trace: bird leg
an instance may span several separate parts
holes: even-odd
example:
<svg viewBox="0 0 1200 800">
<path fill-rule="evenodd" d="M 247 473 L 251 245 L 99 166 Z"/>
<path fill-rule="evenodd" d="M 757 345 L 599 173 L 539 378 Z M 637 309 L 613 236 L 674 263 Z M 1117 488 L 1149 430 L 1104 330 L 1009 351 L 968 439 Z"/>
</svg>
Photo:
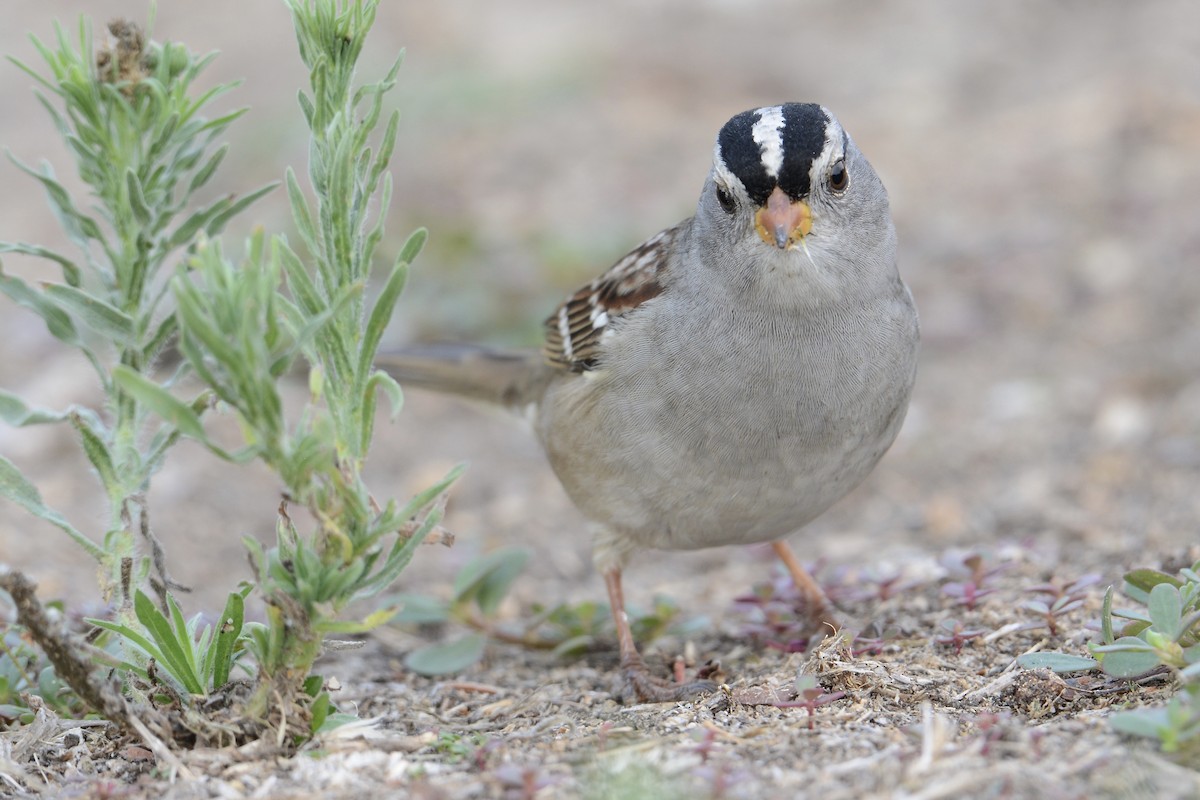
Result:
<svg viewBox="0 0 1200 800">
<path fill-rule="evenodd" d="M 612 613 L 617 632 L 621 669 L 628 685 L 641 702 L 674 702 L 689 699 L 700 693 L 715 691 L 717 687 L 713 681 L 699 680 L 688 683 L 677 683 L 652 675 L 636 649 L 625 608 L 620 569 L 613 569 L 603 573 Z"/>
<path fill-rule="evenodd" d="M 800 563 L 790 546 L 783 540 L 772 542 L 772 547 L 790 574 L 796 587 L 805 601 L 805 606 L 811 619 L 824 626 L 829 626 L 834 633 L 842 628 L 830 602 L 821 588 Z"/>
</svg>

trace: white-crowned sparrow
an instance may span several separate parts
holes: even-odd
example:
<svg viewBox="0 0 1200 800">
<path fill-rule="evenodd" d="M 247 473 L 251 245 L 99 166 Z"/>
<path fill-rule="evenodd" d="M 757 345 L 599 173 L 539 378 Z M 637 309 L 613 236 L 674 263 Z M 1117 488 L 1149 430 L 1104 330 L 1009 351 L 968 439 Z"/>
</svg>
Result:
<svg viewBox="0 0 1200 800">
<path fill-rule="evenodd" d="M 382 357 L 379 364 L 404 383 L 424 385 L 532 412 L 533 425 L 554 470 L 573 501 L 591 522 L 595 563 L 607 582 L 625 674 L 642 700 L 675 700 L 705 684 L 672 684 L 651 676 L 637 654 L 624 612 L 620 570 L 645 548 L 684 549 L 772 541 L 821 621 L 834 622 L 823 595 L 782 541 L 860 483 L 892 443 L 903 422 L 915 376 L 919 339 L 918 316 L 909 291 L 897 272 L 895 235 L 885 190 L 871 166 L 830 111 L 816 104 L 791 103 L 741 112 L 722 127 L 695 216 L 648 239 L 599 277 L 566 299 L 548 320 L 542 353 L 503 353 L 477 348 L 431 348 Z"/>
</svg>

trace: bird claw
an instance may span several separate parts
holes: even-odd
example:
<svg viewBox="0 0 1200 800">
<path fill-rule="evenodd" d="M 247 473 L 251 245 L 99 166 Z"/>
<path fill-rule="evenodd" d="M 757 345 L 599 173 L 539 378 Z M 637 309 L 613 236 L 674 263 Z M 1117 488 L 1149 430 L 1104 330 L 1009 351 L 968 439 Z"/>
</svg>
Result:
<svg viewBox="0 0 1200 800">
<path fill-rule="evenodd" d="M 718 684 L 711 680 L 702 679 L 686 682 L 677 682 L 661 678 L 650 673 L 644 662 L 639 659 L 627 659 L 622 662 L 623 685 L 618 697 L 619 702 L 661 703 L 687 701 L 718 690 Z"/>
</svg>

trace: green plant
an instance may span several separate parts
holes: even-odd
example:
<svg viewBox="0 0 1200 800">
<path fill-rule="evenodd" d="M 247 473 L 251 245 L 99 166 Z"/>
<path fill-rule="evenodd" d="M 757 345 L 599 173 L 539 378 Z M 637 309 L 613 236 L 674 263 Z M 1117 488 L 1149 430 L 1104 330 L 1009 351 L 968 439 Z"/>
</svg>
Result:
<svg viewBox="0 0 1200 800">
<path fill-rule="evenodd" d="M 41 698 L 49 707 L 62 716 L 75 717 L 82 715 L 86 710 L 79 698 L 57 674 L 43 651 L 25 638 L 22 626 L 11 624 L 12 615 L 6 614 L 0 620 L 0 713 L 0 726 L 13 721 L 28 722 L 32 720 L 33 713 L 23 695 L 32 694 Z M 56 602 L 49 605 L 51 612 L 62 616 L 63 604 Z M 0 606 L 7 597 L 0 594 Z"/>
<path fill-rule="evenodd" d="M 966 554 L 947 552 L 940 559 L 942 565 L 955 580 L 949 581 L 942 585 L 941 593 L 956 603 L 973 611 L 981 600 L 997 590 L 989 584 L 995 576 L 1005 568 L 1006 564 L 992 565 L 983 554 L 973 552 Z"/>
<path fill-rule="evenodd" d="M 756 583 L 749 593 L 734 598 L 734 606 L 740 617 L 739 634 L 768 648 L 788 653 L 803 652 L 808 649 L 811 638 L 817 633 L 812 618 L 807 595 L 797 587 L 789 574 L 781 569 L 773 573 L 769 580 Z M 824 588 L 833 590 L 832 595 L 840 598 L 851 599 L 841 585 L 831 587 L 823 581 Z"/>
<path fill-rule="evenodd" d="M 612 637 L 611 615 L 606 606 L 592 602 L 559 605 L 548 608 L 535 606 L 530 617 L 512 625 L 503 625 L 496 618 L 497 610 L 530 556 L 524 548 L 503 548 L 470 560 L 456 576 L 451 599 L 445 600 L 419 594 L 399 594 L 392 598 L 402 609 L 395 619 L 400 623 L 419 625 L 441 625 L 450 623 L 467 628 L 468 632 L 447 641 L 430 644 L 411 651 L 405 659 L 405 666 L 421 674 L 436 675 L 460 671 L 481 659 L 489 639 L 534 649 L 549 650 L 561 657 L 576 655 L 588 649 L 601 637 Z M 679 615 L 679 608 L 666 597 L 655 597 L 653 608 L 647 611 L 629 610 L 634 637 L 641 642 L 651 641 L 665 633 Z"/>
<path fill-rule="evenodd" d="M 489 636 L 501 637 L 491 619 L 528 559 L 530 553 L 520 548 L 506 548 L 473 559 L 461 569 L 455 580 L 452 599 L 445 601 L 424 595 L 405 594 L 395 597 L 402 609 L 397 617 L 398 622 L 417 624 L 440 624 L 454 620 L 474 630 L 449 641 L 431 644 L 413 651 L 406 656 L 405 665 L 420 674 L 435 675 L 459 671 L 475 663 L 481 658 Z M 538 647 L 535 641 L 522 642 Z"/>
<path fill-rule="evenodd" d="M 1020 607 L 1040 617 L 1052 637 L 1058 635 L 1058 619 L 1081 607 L 1086 597 L 1085 590 L 1100 580 L 1100 576 L 1096 574 L 1088 574 L 1064 586 L 1060 581 L 1054 580 L 1026 589 L 1027 593 L 1037 595 L 1035 599 L 1028 600 L 1021 603 Z M 1039 623 L 1030 623 L 1031 628 Z"/>
<path fill-rule="evenodd" d="M 1157 739 L 1165 752 L 1174 753 L 1196 743 L 1200 738 L 1200 691 L 1195 690 L 1194 679 L 1187 689 L 1171 698 L 1161 707 L 1145 708 L 1122 712 L 1114 715 L 1111 722 L 1114 729 L 1127 734 L 1152 739 Z"/>
<path fill-rule="evenodd" d="M 367 631 L 395 613 L 383 608 L 351 622 L 341 616 L 349 602 L 373 597 L 394 581 L 441 518 L 443 493 L 461 470 L 406 503 L 376 501 L 362 478 L 373 430 L 377 400 L 382 394 L 395 415 L 401 404 L 400 386 L 372 365 L 377 347 L 426 233 L 413 233 L 390 262 L 374 300 L 365 294 L 392 192 L 388 168 L 397 131 L 398 113 L 383 115 L 385 94 L 393 87 L 401 59 L 376 83 L 356 85 L 355 68 L 379 0 L 288 0 L 311 86 L 299 102 L 310 131 L 311 202 L 291 169 L 285 179 L 300 242 L 295 250 L 285 237 L 253 233 L 239 262 L 229 261 L 215 236 L 230 218 L 268 189 L 182 213 L 191 194 L 207 182 L 226 152 L 210 145 L 242 111 L 206 122 L 198 112 L 228 85 L 191 97 L 191 83 L 210 59 L 195 59 L 179 45 L 148 45 L 138 27 L 121 21 L 109 27 L 118 44 L 93 60 L 86 21 L 74 45 L 59 31 L 57 51 L 37 43 L 53 74 L 39 80 L 66 108 L 41 99 L 73 151 L 100 210 L 100 221 L 84 213 L 46 168 L 36 171 L 69 235 L 83 252 L 81 265 L 37 245 L 7 244 L 2 249 L 45 257 L 60 265 L 64 282 L 36 288 L 12 276 L 0 276 L 0 290 L 41 315 L 54 336 L 80 349 L 99 375 L 108 400 L 103 411 L 75 408 L 59 413 L 30 407 L 11 394 L 0 394 L 0 416 L 15 425 L 70 421 L 110 500 L 112 523 L 102 543 L 96 543 L 48 507 L 12 463 L 0 458 L 0 493 L 65 530 L 105 566 L 106 595 L 119 597 L 117 618 L 93 622 L 120 642 L 119 671 L 142 697 L 205 695 L 225 684 L 242 657 L 254 659 L 258 682 L 244 709 L 249 720 L 278 721 L 296 741 L 339 720 L 311 667 L 327 635 Z M 242 624 L 242 605 L 249 586 L 232 594 L 219 624 L 187 620 L 171 592 L 163 555 L 154 542 L 144 498 L 149 479 L 181 435 L 198 440 L 219 457 L 238 462 L 259 458 L 277 473 L 283 485 L 274 548 L 246 538 L 257 584 L 267 605 L 266 624 Z M 294 423 L 285 418 L 279 382 L 299 358 L 309 363 L 310 400 Z M 201 417 L 214 408 L 237 415 L 245 442 L 231 453 L 208 436 Z M 168 375 L 158 375 L 159 354 L 173 343 L 184 358 Z M 188 374 L 204 385 L 181 400 Z M 100 698 L 105 687 L 81 686 L 81 697 Z M 134 558 L 139 539 L 151 543 L 151 555 Z M 32 594 L 29 584 L 12 575 L 24 598 Z M 291 508 L 302 508 L 308 520 L 295 521 Z"/>
<path fill-rule="evenodd" d="M 100 541 L 80 531 L 61 514 L 45 505 L 36 489 L 9 460 L 0 457 L 0 494 L 66 532 L 100 563 L 105 598 L 119 598 L 122 617 L 131 622 L 131 588 L 150 576 L 152 558 L 138 551 L 142 539 L 154 548 L 145 496 L 150 480 L 182 432 L 152 415 L 133 383 L 168 389 L 180 380 L 183 370 L 158 370 L 159 356 L 178 331 L 178 318 L 165 301 L 167 269 L 198 236 L 218 234 L 230 219 L 271 189 L 265 186 L 240 198 L 224 197 L 193 210 L 192 196 L 210 180 L 228 149 L 215 143 L 242 110 L 207 119 L 202 114 L 214 99 L 233 87 L 227 83 L 197 94 L 192 86 L 213 57 L 195 57 L 180 44 L 148 44 L 137 26 L 119 20 L 109 25 L 117 44 L 93 57 L 90 27 L 82 18 L 75 42 L 59 27 L 53 46 L 32 39 L 48 70 L 46 75 L 19 61 L 13 62 L 39 83 L 38 97 L 75 158 L 77 170 L 93 200 L 90 211 L 57 180 L 49 163 L 35 168 L 13 158 L 17 166 L 40 183 L 69 240 L 79 249 L 74 257 L 26 242 L 0 242 L 0 252 L 21 253 L 49 260 L 58 266 L 62 281 L 29 282 L 0 271 L 0 291 L 42 318 L 53 337 L 79 351 L 95 372 L 106 398 L 101 410 L 74 406 L 61 412 L 31 407 L 10 392 L 0 392 L 0 418 L 15 426 L 61 422 L 71 424 L 108 500 L 108 524 Z M 160 598 L 171 583 L 164 573 L 155 579 Z M 209 403 L 206 395 L 192 402 L 196 411 Z"/>
<path fill-rule="evenodd" d="M 171 421 L 230 460 L 261 459 L 280 476 L 286 494 L 278 514 L 276 546 L 267 549 L 247 537 L 255 576 L 267 604 L 267 625 L 250 629 L 247 647 L 259 665 L 261 690 L 251 708 L 264 713 L 270 698 L 297 697 L 297 688 L 308 674 L 326 635 L 364 632 L 389 619 L 394 610 L 384 608 L 353 622 L 340 617 L 348 603 L 375 596 L 395 580 L 441 517 L 441 497 L 460 469 L 405 504 L 377 501 L 362 478 L 372 436 L 377 400 L 382 394 L 396 414 L 402 405 L 399 385 L 372 363 L 413 261 L 427 238 L 423 229 L 411 234 L 383 274 L 380 292 L 370 301 L 364 296 L 391 197 L 390 163 L 399 116 L 393 111 L 381 128 L 385 95 L 394 85 L 400 57 L 377 83 L 355 85 L 355 68 L 379 0 L 344 2 L 289 0 L 302 61 L 309 70 L 310 92 L 298 96 L 311 137 L 308 175 L 314 200 L 308 200 L 296 174 L 289 169 L 285 180 L 302 254 L 283 237 L 252 236 L 241 264 L 230 263 L 217 243 L 204 243 L 171 285 L 178 308 L 181 354 L 210 391 L 238 417 L 246 442 L 236 453 L 226 453 L 206 439 L 194 404 L 181 403 L 158 387 L 142 383 L 143 397 Z M 310 399 L 296 422 L 288 424 L 277 382 L 301 356 L 309 365 Z M 313 523 L 307 534 L 289 511 L 292 504 L 305 510 Z"/>
<path fill-rule="evenodd" d="M 136 627 L 101 619 L 89 619 L 92 624 L 116 634 L 124 640 L 137 646 L 145 657 L 137 663 L 123 662 L 118 666 L 153 684 L 161 684 L 163 674 L 170 679 L 176 692 L 204 696 L 225 685 L 243 648 L 244 600 L 252 587 L 246 585 L 239 591 L 230 594 L 220 619 L 215 625 L 203 623 L 201 614 L 185 621 L 182 611 L 172 595 L 167 597 L 168 613 L 161 612 L 144 592 L 136 591 L 134 603 L 135 614 L 140 626 Z"/>
<path fill-rule="evenodd" d="M 1126 595 L 1145 606 L 1146 611 L 1113 609 L 1113 587 L 1106 592 L 1101 614 L 1101 642 L 1089 644 L 1090 657 L 1060 653 L 1036 653 L 1023 656 L 1017 661 L 1026 668 L 1042 667 L 1066 673 L 1098 669 L 1116 679 L 1135 679 L 1157 670 L 1169 670 L 1182 690 L 1164 707 L 1126 711 L 1113 716 L 1113 727 L 1127 733 L 1158 738 L 1165 751 L 1176 751 L 1189 742 L 1200 741 L 1200 561 L 1174 575 L 1151 569 L 1134 570 L 1125 575 L 1123 588 Z M 1126 620 L 1118 631 L 1117 620 Z"/>
<path fill-rule="evenodd" d="M 811 731 L 815 726 L 814 715 L 818 707 L 829 704 L 845 697 L 847 693 L 843 691 L 829 693 L 825 692 L 814 676 L 807 674 L 798 674 L 795 683 L 796 700 L 779 702 L 771 704 L 779 708 L 804 708 L 807 712 L 807 725 Z"/>
<path fill-rule="evenodd" d="M 276 546 L 265 550 L 254 538 L 245 539 L 267 607 L 267 624 L 249 628 L 246 647 L 259 665 L 260 686 L 249 713 L 264 716 L 270 702 L 296 700 L 327 635 L 363 632 L 385 622 L 394 612 L 385 608 L 353 622 L 339 616 L 349 602 L 374 596 L 394 581 L 442 516 L 439 499 L 460 470 L 404 505 L 390 499 L 381 508 L 361 476 L 372 436 L 377 396 L 383 394 L 398 413 L 402 394 L 393 379 L 373 367 L 375 353 L 407 277 L 408 265 L 424 245 L 425 231 L 412 233 L 390 265 L 378 296 L 369 304 L 364 294 L 389 203 L 392 185 L 387 170 L 395 140 L 398 115 L 393 112 L 379 133 L 384 97 L 394 84 L 400 58 L 380 82 L 354 86 L 355 65 L 374 19 L 377 0 L 336 3 L 289 0 L 301 56 L 310 73 L 310 94 L 300 93 L 300 105 L 311 133 L 309 175 L 315 201 L 310 205 L 293 170 L 287 172 L 288 195 L 306 260 L 282 237 L 252 236 L 241 264 L 230 263 L 217 242 L 202 243 L 170 285 L 178 308 L 180 353 L 211 393 L 238 416 L 246 444 L 229 454 L 206 437 L 196 404 L 179 401 L 163 388 L 131 377 L 130 388 L 174 426 L 205 443 L 216 455 L 237 461 L 259 458 L 280 476 L 286 494 L 278 514 Z M 278 382 L 300 356 L 309 363 L 310 400 L 294 425 L 285 418 Z M 288 509 L 292 503 L 306 510 L 314 522 L 312 533 L 304 534 Z"/>
<path fill-rule="evenodd" d="M 982 636 L 987 632 L 982 629 L 965 627 L 961 621 L 953 618 L 941 620 L 940 626 L 948 633 L 933 637 L 933 641 L 939 645 L 953 647 L 956 655 L 960 654 L 966 642 Z"/>
<path fill-rule="evenodd" d="M 71 426 L 107 500 L 108 518 L 101 536 L 89 535 L 42 501 L 40 494 L 12 462 L 0 456 L 0 495 L 60 528 L 98 561 L 102 595 L 114 603 L 121 661 L 138 673 L 153 668 L 152 656 L 126 634 L 139 631 L 146 616 L 134 606 L 152 605 L 141 590 L 149 587 L 165 610 L 172 602 L 166 560 L 152 529 L 145 493 L 172 446 L 188 431 L 158 418 L 143 386 L 164 394 L 187 374 L 187 369 L 162 365 L 160 356 L 178 334 L 178 319 L 167 298 L 169 272 L 200 236 L 212 236 L 271 187 L 198 205 L 192 200 L 214 175 L 228 149 L 217 142 L 242 110 L 207 119 L 204 112 L 232 83 L 197 92 L 194 84 L 214 56 L 196 57 L 181 44 L 150 42 L 136 25 L 119 19 L 108 26 L 114 43 L 94 53 L 89 22 L 81 17 L 76 39 L 57 26 L 54 43 L 32 40 L 45 64 L 45 72 L 12 60 L 38 83 L 37 97 L 71 152 L 91 203 L 67 191 L 48 163 L 35 168 L 10 156 L 19 168 L 39 182 L 76 253 L 70 255 L 25 242 L 1 242 L 0 251 L 44 258 L 56 266 L 61 280 L 32 283 L 0 271 L 0 292 L 40 316 L 55 339 L 79 351 L 95 373 L 105 398 L 99 409 L 75 406 L 59 411 L 32 407 L 14 394 L 0 390 L 0 419 L 14 426 L 65 422 Z M 16 605 L 38 622 L 21 618 L 22 628 L 54 664 L 56 680 L 40 677 L 35 687 L 56 707 L 65 707 L 55 680 L 64 681 L 93 708 L 120 716 L 123 710 L 93 674 L 85 650 L 68 645 L 49 617 L 31 600 Z M 208 405 L 209 395 L 201 393 L 187 410 L 195 414 Z"/>
</svg>

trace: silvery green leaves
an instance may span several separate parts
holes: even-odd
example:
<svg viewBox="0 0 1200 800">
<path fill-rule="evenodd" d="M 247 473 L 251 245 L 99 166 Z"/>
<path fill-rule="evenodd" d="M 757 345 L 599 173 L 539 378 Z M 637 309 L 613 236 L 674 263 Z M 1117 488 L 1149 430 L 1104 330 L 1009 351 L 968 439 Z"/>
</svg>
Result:
<svg viewBox="0 0 1200 800">
<path fill-rule="evenodd" d="M 1076 656 L 1059 653 L 1038 653 L 1022 656 L 1019 663 L 1027 667 L 1045 667 L 1061 672 L 1078 672 L 1100 667 L 1106 674 L 1118 678 L 1137 678 L 1162 666 L 1194 672 L 1200 675 L 1200 625 L 1200 577 L 1196 573 L 1200 564 L 1181 570 L 1178 577 L 1155 570 L 1138 569 L 1125 576 L 1125 594 L 1146 606 L 1146 611 L 1113 608 L 1113 593 L 1111 587 L 1106 594 L 1101 614 L 1101 642 L 1090 645 L 1092 657 Z M 1121 620 L 1127 620 L 1118 631 L 1114 624 Z"/>
<path fill-rule="evenodd" d="M 1198 564 L 1173 576 L 1154 570 L 1143 569 L 1128 573 L 1125 578 L 1125 594 L 1146 605 L 1146 613 L 1135 610 L 1113 610 L 1111 617 L 1128 620 L 1117 639 L 1107 633 L 1104 643 L 1090 647 L 1106 673 L 1119 677 L 1136 677 L 1162 665 L 1177 670 L 1185 670 L 1200 663 L 1200 578 L 1196 572 Z M 1191 672 L 1200 672 L 1199 667 Z"/>
<path fill-rule="evenodd" d="M 505 548 L 476 558 L 466 564 L 455 579 L 453 599 L 446 603 L 421 595 L 406 595 L 399 598 L 403 605 L 398 620 L 411 623 L 441 623 L 456 619 L 463 621 L 473 620 L 476 613 L 483 621 L 491 618 L 528 560 L 530 552 L 519 548 Z M 488 638 L 482 631 L 473 631 L 450 640 L 425 646 L 409 653 L 405 660 L 406 666 L 418 673 L 429 675 L 446 674 L 460 671 L 481 659 Z"/>
<path fill-rule="evenodd" d="M 283 264 L 297 305 L 310 316 L 328 308 L 347 286 L 365 286 L 371 274 L 376 249 L 382 239 L 393 186 L 387 169 L 395 144 L 399 114 L 393 111 L 382 131 L 378 131 L 386 93 L 393 87 L 401 62 L 398 57 L 381 81 L 354 87 L 355 66 L 379 3 L 375 0 L 336 4 L 289 0 L 301 56 L 310 73 L 310 94 L 300 93 L 300 104 L 312 135 L 308 171 L 313 200 L 309 202 L 295 172 L 288 169 L 286 183 L 296 229 L 309 263 L 288 246 L 283 250 Z M 312 359 L 324 372 L 325 397 L 340 446 L 350 458 L 364 459 L 370 442 L 376 398 L 382 391 L 398 410 L 400 393 L 393 380 L 372 368 L 375 352 L 407 276 L 407 268 L 424 244 L 424 230 L 411 235 L 382 277 L 382 288 L 370 308 L 362 294 L 353 297 L 312 340 Z"/>
<path fill-rule="evenodd" d="M 40 500 L 10 462 L 3 462 L 6 478 L 0 493 L 63 529 L 105 565 L 111 587 L 116 584 L 121 561 L 135 555 L 135 538 L 130 529 L 144 512 L 143 494 L 165 455 L 181 434 L 204 438 L 198 416 L 209 403 L 205 395 L 184 403 L 168 393 L 181 373 L 155 374 L 158 356 L 177 334 L 177 316 L 165 301 L 169 266 L 197 236 L 218 234 L 232 217 L 267 192 L 269 187 L 191 207 L 194 193 L 209 182 L 227 151 L 215 141 L 242 112 L 236 111 L 210 119 L 202 116 L 211 101 L 234 86 L 228 83 L 197 93 L 192 85 L 213 57 L 196 58 L 181 45 L 147 43 L 135 25 L 119 22 L 130 33 L 95 52 L 89 23 L 82 17 L 74 39 L 58 26 L 53 42 L 32 41 L 45 64 L 41 70 L 13 61 L 37 82 L 36 94 L 75 161 L 76 171 L 87 188 L 86 199 L 71 195 L 49 164 L 30 166 L 10 154 L 11 160 L 40 186 L 75 253 L 69 254 L 25 242 L 0 242 L 0 252 L 41 258 L 55 266 L 58 279 L 31 281 L 0 271 L 0 292 L 40 317 L 54 338 L 82 352 L 96 374 L 107 400 L 102 412 L 77 407 L 61 413 L 27 409 L 9 394 L 0 400 L 4 420 L 13 426 L 68 420 L 109 501 L 109 527 L 102 546 L 93 543 Z"/>
<path fill-rule="evenodd" d="M 1098 668 L 1112 678 L 1134 680 L 1165 668 L 1174 673 L 1182 691 L 1162 708 L 1138 709 L 1113 716 L 1113 728 L 1129 734 L 1158 738 L 1164 750 L 1172 751 L 1200 737 L 1200 566 L 1200 561 L 1174 575 L 1151 569 L 1138 569 L 1125 574 L 1124 594 L 1145 606 L 1145 610 L 1113 609 L 1113 588 L 1106 593 L 1101 613 L 1101 642 L 1088 645 L 1092 657 L 1055 653 L 1036 653 L 1023 656 L 1017 661 L 1026 668 L 1044 667 L 1061 673 L 1084 672 Z"/>
<path fill-rule="evenodd" d="M 16 466 L 6 458 L 0 455 L 0 496 L 22 507 L 30 513 L 58 527 L 65 532 L 91 555 L 99 560 L 103 557 L 102 549 L 65 519 L 60 513 L 45 505 L 37 488 L 25 478 Z"/>
<path fill-rule="evenodd" d="M 376 292 L 367 292 L 392 188 L 387 170 L 395 139 L 397 114 L 379 131 L 384 95 L 394 83 L 398 60 L 382 81 L 356 88 L 353 81 L 357 58 L 374 17 L 377 2 L 321 3 L 290 1 L 302 58 L 310 70 L 310 94 L 301 94 L 301 108 L 311 131 L 308 193 L 293 170 L 288 170 L 286 185 L 300 245 L 294 249 L 285 237 L 254 236 L 240 265 L 229 263 L 216 242 L 202 242 L 173 282 L 180 350 L 188 365 L 221 403 L 238 415 L 245 442 L 239 451 L 228 455 L 208 441 L 211 450 L 230 458 L 261 458 L 281 477 L 287 499 L 280 507 L 274 548 L 246 539 L 255 575 L 269 606 L 267 626 L 250 631 L 250 646 L 265 675 L 306 675 L 324 634 L 362 632 L 383 623 L 394 613 L 386 608 L 355 621 L 342 620 L 338 614 L 352 600 L 371 597 L 390 585 L 407 565 L 421 542 L 441 519 L 445 492 L 461 468 L 404 504 L 376 501 L 362 477 L 380 394 L 398 411 L 402 398 L 398 384 L 373 366 L 376 352 L 408 276 L 408 268 L 426 240 L 424 230 L 411 235 L 383 272 Z M 310 396 L 297 421 L 286 420 L 278 382 L 300 357 L 308 365 Z M 287 510 L 292 504 L 304 508 L 316 523 L 311 533 L 304 532 Z M 181 408 L 164 405 L 173 425 L 192 424 Z"/>
<path fill-rule="evenodd" d="M 156 401 L 151 387 L 142 386 L 143 399 L 182 431 L 206 442 L 214 453 L 235 460 L 260 458 L 280 476 L 288 497 L 322 522 L 317 533 L 307 538 L 281 510 L 277 546 L 267 550 L 248 538 L 255 575 L 268 597 L 304 610 L 304 625 L 317 635 L 362 632 L 385 622 L 393 612 L 382 610 L 357 621 L 340 620 L 337 614 L 350 600 L 372 596 L 391 583 L 409 562 L 423 539 L 441 520 L 441 498 L 458 471 L 401 507 L 393 500 L 380 509 L 362 481 L 357 460 L 344 456 L 360 443 L 365 454 L 374 415 L 374 395 L 379 390 L 370 362 L 403 283 L 407 263 L 398 264 L 367 319 L 347 337 L 336 321 L 362 295 L 362 282 L 345 280 L 338 286 L 314 284 L 302 262 L 277 238 L 269 244 L 259 232 L 252 236 L 241 263 L 231 264 L 217 242 L 203 242 L 172 284 L 180 330 L 179 349 L 190 367 L 222 404 L 237 413 L 245 441 L 237 453 L 227 453 L 191 429 L 200 419 L 187 417 L 188 409 L 163 391 Z M 307 644 L 311 636 L 295 627 L 296 620 L 272 619 L 266 628 L 252 632 L 252 652 L 270 675 L 315 653 Z M 309 361 L 311 397 L 297 422 L 288 424 L 278 382 L 302 354 Z M 331 372 L 351 376 L 362 370 L 356 398 L 330 391 L 323 376 Z M 354 433 L 349 447 L 338 438 L 340 417 Z M 321 357 L 333 355 L 339 361 L 334 369 Z M 283 294 L 285 270 L 292 297 Z"/>
<path fill-rule="evenodd" d="M 229 84 L 193 95 L 190 88 L 209 58 L 195 58 L 181 46 L 149 44 L 131 22 L 110 22 L 111 39 L 94 57 L 87 23 L 73 41 L 60 30 L 52 46 L 34 42 L 48 67 L 45 75 L 19 64 L 39 82 L 41 100 L 72 153 L 90 199 L 73 198 L 48 166 L 20 166 L 40 184 L 76 253 L 66 254 L 23 242 L 0 244 L 0 251 L 43 258 L 57 268 L 51 280 L 34 282 L 0 271 L 0 291 L 41 317 L 54 337 L 86 355 L 106 395 L 103 410 L 44 410 L 10 395 L 0 395 L 0 418 L 16 426 L 68 421 L 110 502 L 109 525 L 98 545 L 45 505 L 35 487 L 9 462 L 0 458 L 0 494 L 71 534 L 105 565 L 108 594 L 129 599 L 133 589 L 155 568 L 158 588 L 173 586 L 155 548 L 153 561 L 137 553 L 141 540 L 157 548 L 144 506 L 149 480 L 179 437 L 194 437 L 221 458 L 237 461 L 260 458 L 279 474 L 283 490 L 274 548 L 248 541 L 254 572 L 268 606 L 266 623 L 246 625 L 245 648 L 258 662 L 263 693 L 305 680 L 325 634 L 359 632 L 384 623 L 394 612 L 385 608 L 350 622 L 339 617 L 347 602 L 376 595 L 396 579 L 443 514 L 445 492 L 460 470 L 405 503 L 377 500 L 361 479 L 379 396 L 399 410 L 399 385 L 373 366 L 375 353 L 426 233 L 414 232 L 386 265 L 374 290 L 367 291 L 392 189 L 387 169 L 395 141 L 397 114 L 380 126 L 384 94 L 392 87 L 399 62 L 377 83 L 354 87 L 355 62 L 373 19 L 377 0 L 290 3 L 312 86 L 300 105 L 311 130 L 311 204 L 294 173 L 288 172 L 288 189 L 298 233 L 295 249 L 281 236 L 254 233 L 241 260 L 230 260 L 216 237 L 229 220 L 269 189 L 227 196 L 193 209 L 192 194 L 209 182 L 227 152 L 216 140 L 242 111 L 206 120 L 201 113 Z M 126 669 L 137 673 L 152 657 L 186 693 L 204 691 L 229 673 L 231 642 L 184 619 L 171 594 L 162 591 L 159 609 L 142 593 L 118 607 L 118 618 L 105 626 L 123 642 Z M 308 364 L 310 397 L 295 421 L 286 416 L 280 383 L 300 358 Z M 213 408 L 237 416 L 245 441 L 228 452 L 208 435 L 202 417 Z M 168 370 L 161 369 L 160 354 L 174 343 L 183 359 Z M 311 532 L 291 520 L 289 506 L 303 507 Z M 195 375 L 204 387 L 188 389 L 182 378 Z"/>
<path fill-rule="evenodd" d="M 58 265 L 64 283 L 43 282 L 37 287 L 8 274 L 0 282 L 0 291 L 42 316 L 53 336 L 86 352 L 106 389 L 111 389 L 107 367 L 114 349 L 122 361 L 137 369 L 152 362 L 175 328 L 171 312 L 160 307 L 165 287 L 164 263 L 199 235 L 215 236 L 233 216 L 271 189 L 267 186 L 239 197 L 227 195 L 197 209 L 189 208 L 193 194 L 209 181 L 227 150 L 214 142 L 243 111 L 206 119 L 201 113 L 211 101 L 234 86 L 227 83 L 194 95 L 192 84 L 213 57 L 195 58 L 180 45 L 152 45 L 143 53 L 129 54 L 141 67 L 137 74 L 108 76 L 94 65 L 92 37 L 83 20 L 74 42 L 58 27 L 54 44 L 33 40 L 49 71 L 46 75 L 20 62 L 13 62 L 39 83 L 38 97 L 75 158 L 77 170 L 95 201 L 87 210 L 60 184 L 48 163 L 34 168 L 9 155 L 17 165 L 41 185 L 52 208 L 78 255 L 70 256 L 22 242 L 0 244 L 0 250 L 44 258 Z"/>
</svg>

